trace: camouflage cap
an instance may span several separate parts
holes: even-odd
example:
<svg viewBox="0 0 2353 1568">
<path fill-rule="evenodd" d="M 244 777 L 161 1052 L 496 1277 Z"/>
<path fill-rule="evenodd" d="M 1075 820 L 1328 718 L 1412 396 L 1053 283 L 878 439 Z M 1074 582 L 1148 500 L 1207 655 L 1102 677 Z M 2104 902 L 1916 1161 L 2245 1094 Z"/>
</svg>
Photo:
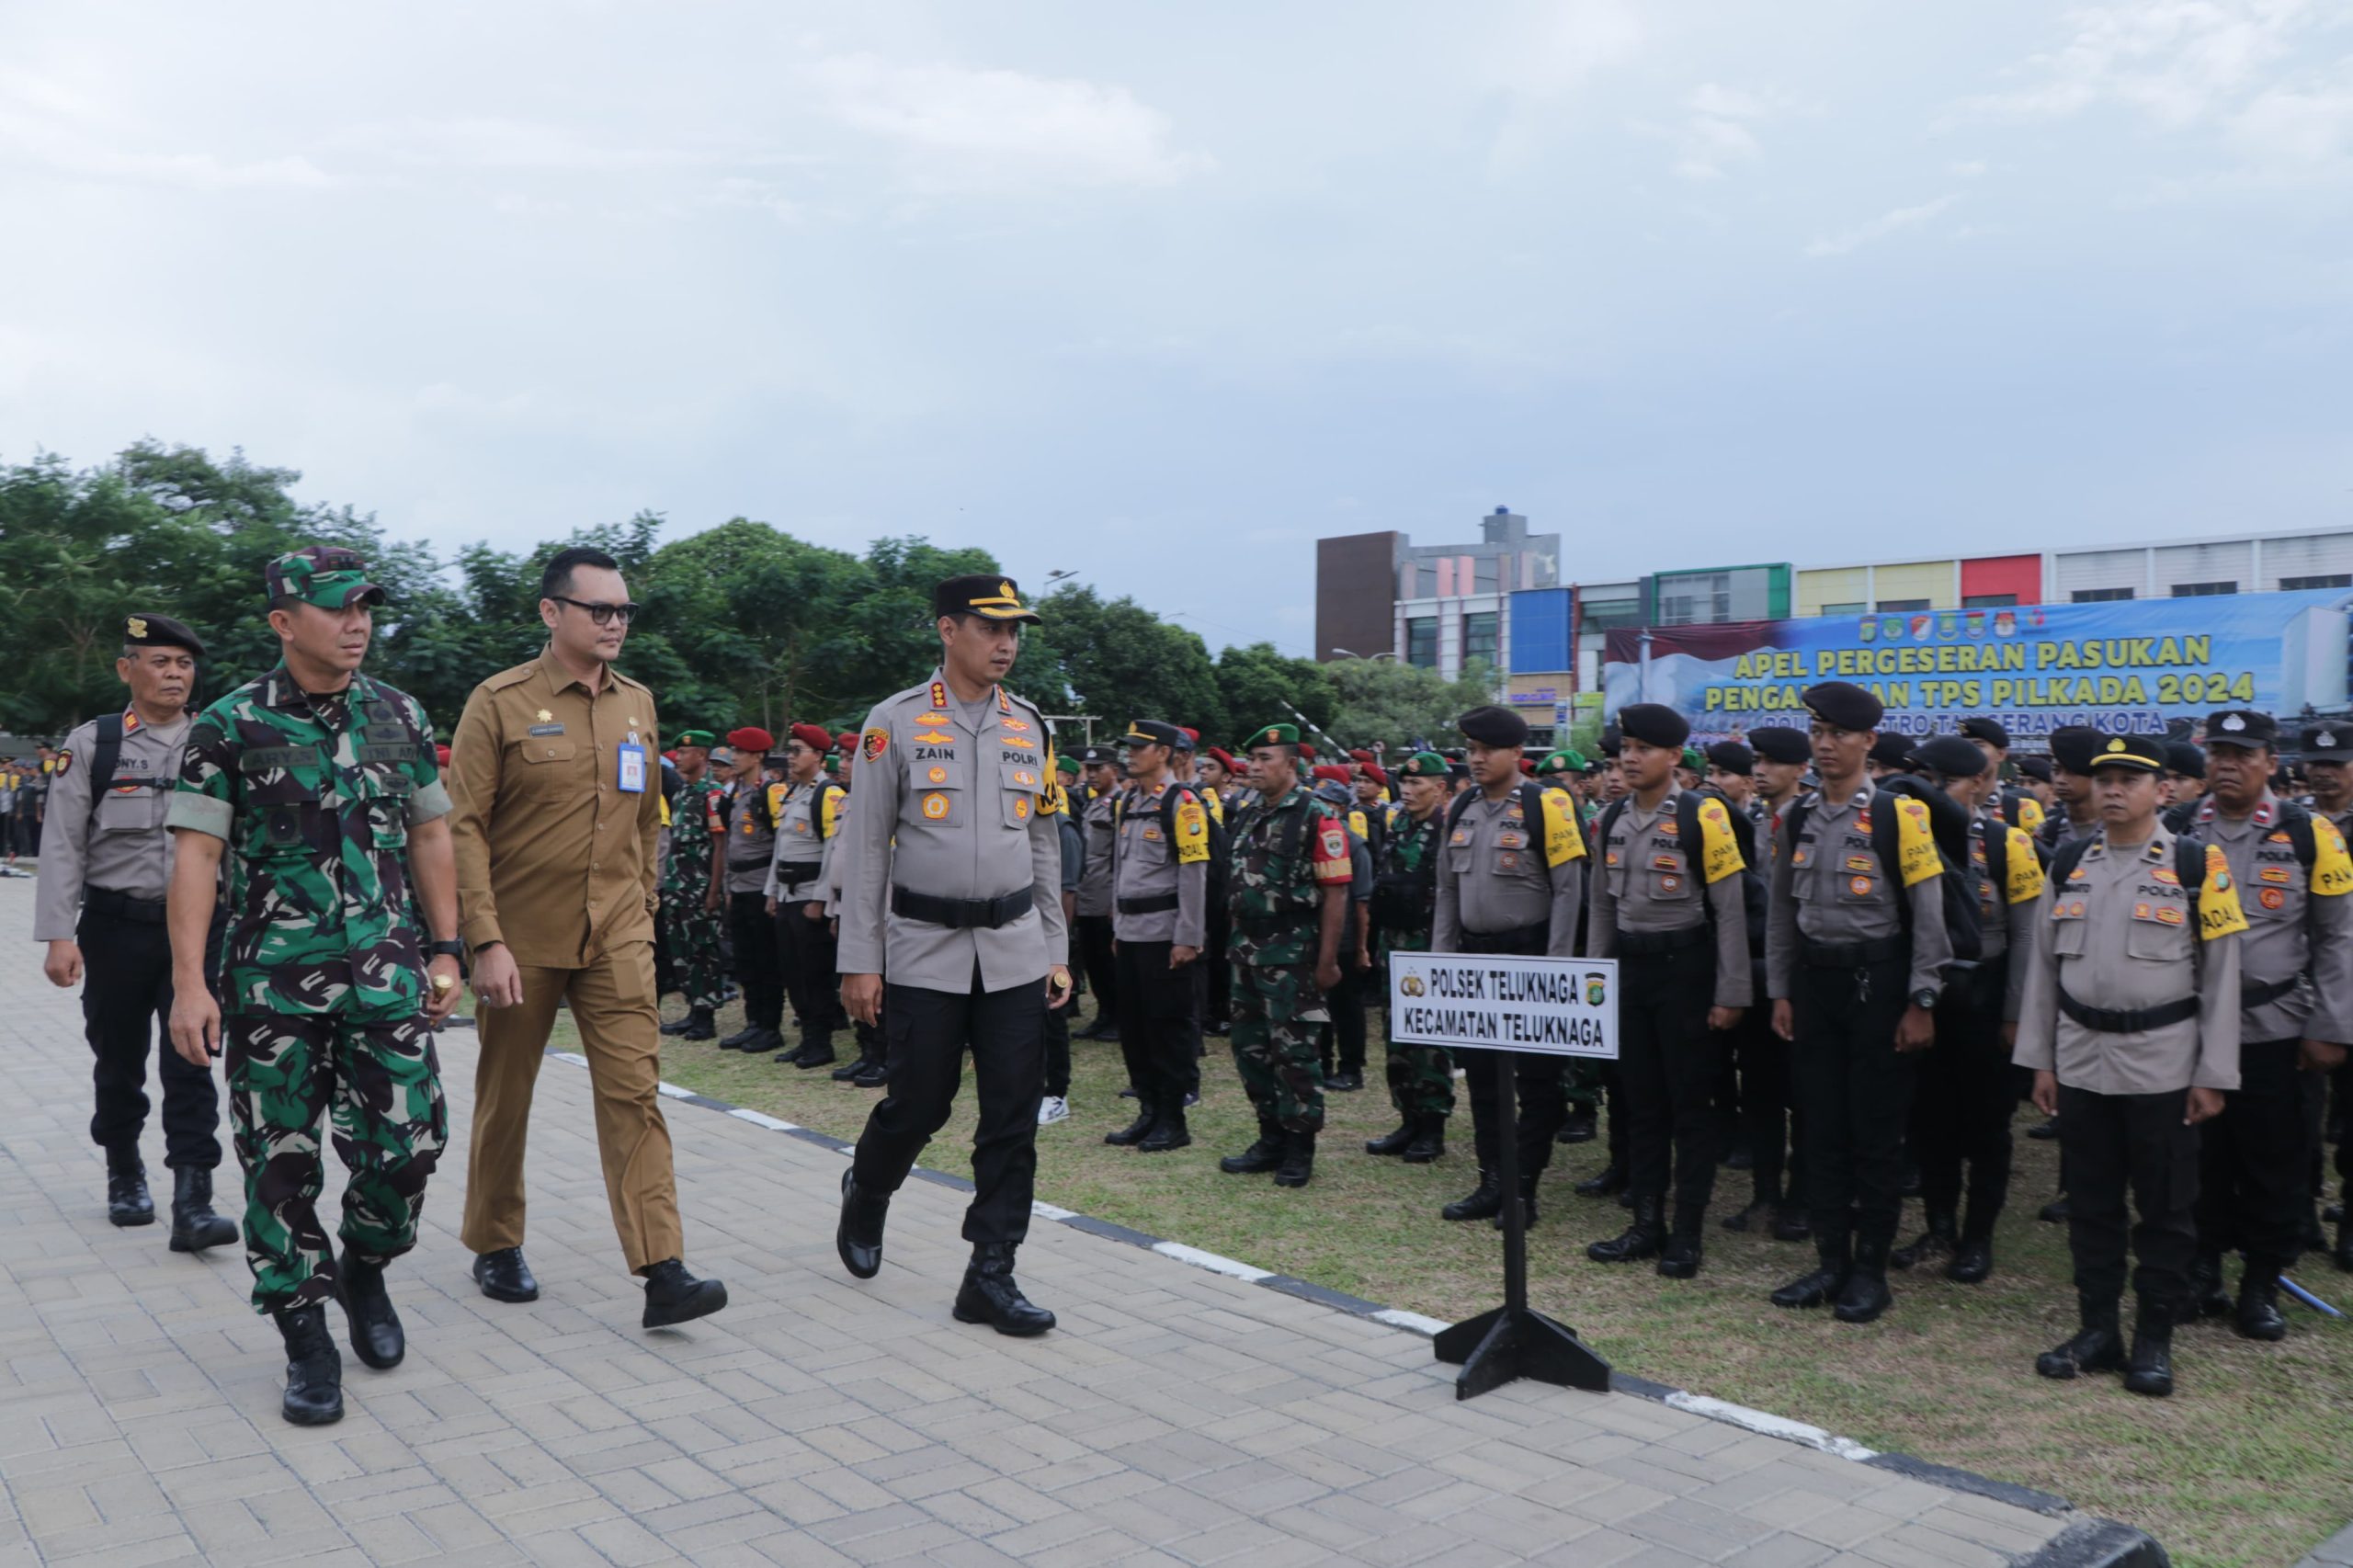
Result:
<svg viewBox="0 0 2353 1568">
<path fill-rule="evenodd" d="M 379 606 L 387 600 L 385 589 L 367 579 L 365 562 L 357 552 L 338 547 L 313 544 L 271 561 L 265 571 L 268 599 L 289 597 L 337 612 L 361 600 Z"/>
</svg>

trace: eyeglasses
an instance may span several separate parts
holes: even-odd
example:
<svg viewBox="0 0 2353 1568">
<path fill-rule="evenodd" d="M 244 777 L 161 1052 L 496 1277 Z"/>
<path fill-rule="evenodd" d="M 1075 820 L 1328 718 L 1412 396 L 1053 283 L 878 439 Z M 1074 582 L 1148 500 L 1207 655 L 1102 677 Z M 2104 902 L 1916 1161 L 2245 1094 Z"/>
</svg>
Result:
<svg viewBox="0 0 2353 1568">
<path fill-rule="evenodd" d="M 591 603 L 558 595 L 551 597 L 558 602 L 573 606 L 587 612 L 597 626 L 609 625 L 617 615 L 624 625 L 631 623 L 642 613 L 643 607 L 634 602 L 619 604 Z"/>
</svg>

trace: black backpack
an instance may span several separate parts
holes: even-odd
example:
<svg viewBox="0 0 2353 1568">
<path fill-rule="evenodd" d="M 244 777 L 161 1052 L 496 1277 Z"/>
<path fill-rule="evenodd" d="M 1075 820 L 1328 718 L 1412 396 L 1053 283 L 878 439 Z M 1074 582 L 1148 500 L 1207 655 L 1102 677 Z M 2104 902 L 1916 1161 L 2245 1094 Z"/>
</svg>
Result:
<svg viewBox="0 0 2353 1568">
<path fill-rule="evenodd" d="M 1164 841 L 1173 846 L 1177 843 L 1175 816 L 1179 790 L 1191 792 L 1203 812 L 1209 845 L 1206 879 L 1208 908 L 1222 908 L 1228 886 L 1231 836 L 1217 813 L 1210 810 L 1205 795 L 1198 786 L 1171 779 L 1161 796 L 1159 812 Z M 1119 836 L 1116 827 L 1124 807 L 1124 796 L 1114 803 L 1114 856 Z"/>
<path fill-rule="evenodd" d="M 1760 952 L 1767 915 L 1764 881 L 1757 869 L 1755 852 L 1755 824 L 1715 790 L 1703 785 L 1700 789 L 1681 790 L 1677 797 L 1677 837 L 1696 866 L 1704 858 L 1704 837 L 1698 815 L 1703 800 L 1713 799 L 1724 805 L 1734 839 L 1744 857 L 1742 891 L 1751 948 Z M 1602 871 L 1611 832 L 1632 799 L 1629 794 L 1608 803 L 1596 822 L 1590 851 L 1596 858 L 1596 875 Z M 1703 879 L 1701 906 L 1711 923 L 1715 919 L 1713 903 L 1707 898 Z"/>
<path fill-rule="evenodd" d="M 2185 834 L 2177 835 L 2175 846 L 2175 873 L 2187 896 L 2188 906 L 2188 926 L 2193 932 L 2202 931 L 2200 900 L 2205 875 L 2206 844 Z M 2096 840 L 2087 837 L 2074 839 L 2056 849 L 2049 868 L 2049 879 L 2055 888 L 2063 888 Z"/>
<path fill-rule="evenodd" d="M 1977 961 L 1984 955 L 1976 897 L 1961 869 L 1966 858 L 1957 865 L 1942 842 L 1935 838 L 1933 812 L 1931 837 L 1942 866 L 1940 893 L 1951 957 L 1961 961 Z M 1872 846 L 1882 874 L 1902 879 L 1896 803 L 1903 799 L 1921 800 L 1925 809 L 1928 803 L 1916 793 L 1877 789 L 1870 798 Z M 1813 802 L 1810 797 L 1791 807 L 1788 824 L 1791 844 L 1794 847 Z M 1898 886 L 1896 902 L 1904 936 L 1911 936 L 1913 918 L 1908 887 Z"/>
</svg>

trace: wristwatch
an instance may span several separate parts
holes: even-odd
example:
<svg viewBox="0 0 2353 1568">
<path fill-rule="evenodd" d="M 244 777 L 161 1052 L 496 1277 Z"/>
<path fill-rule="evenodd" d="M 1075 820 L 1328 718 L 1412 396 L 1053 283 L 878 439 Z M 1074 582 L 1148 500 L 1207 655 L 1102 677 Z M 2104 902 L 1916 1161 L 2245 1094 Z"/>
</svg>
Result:
<svg viewBox="0 0 2353 1568">
<path fill-rule="evenodd" d="M 462 960 L 465 956 L 465 944 L 459 940 L 435 942 L 429 945 L 427 951 L 430 957 L 447 956 Z"/>
<path fill-rule="evenodd" d="M 1923 988 L 1913 993 L 1910 999 L 1913 1004 L 1924 1010 L 1932 1011 L 1938 1005 L 1939 994 L 1936 990 Z"/>
</svg>

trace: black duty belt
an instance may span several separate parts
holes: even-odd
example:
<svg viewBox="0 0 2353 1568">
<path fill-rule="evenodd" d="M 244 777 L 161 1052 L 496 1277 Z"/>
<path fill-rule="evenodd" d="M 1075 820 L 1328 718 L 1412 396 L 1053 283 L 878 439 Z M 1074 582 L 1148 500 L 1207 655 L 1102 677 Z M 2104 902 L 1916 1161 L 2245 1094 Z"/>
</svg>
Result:
<svg viewBox="0 0 2353 1568">
<path fill-rule="evenodd" d="M 2285 998 L 2296 990 L 2302 976 L 2291 976 L 2286 979 L 2265 983 L 2242 981 L 2240 991 L 2240 1005 L 2243 1010 L 2251 1010 Z"/>
<path fill-rule="evenodd" d="M 1459 950 L 1466 954 L 1502 956 L 1544 956 L 1549 944 L 1550 923 L 1539 922 L 1528 926 L 1490 932 L 1464 930 L 1460 934 Z"/>
<path fill-rule="evenodd" d="M 2147 1008 L 2117 1010 L 2095 1007 L 2080 1003 L 2061 988 L 2056 995 L 2061 1011 L 2079 1025 L 2095 1032 L 2118 1034 L 2143 1032 L 2161 1028 L 2196 1017 L 2200 1010 L 2200 998 L 2194 994 Z"/>
<path fill-rule="evenodd" d="M 818 878 L 822 870 L 822 862 L 780 864 L 776 869 L 776 875 L 779 885 L 790 886 Z"/>
<path fill-rule="evenodd" d="M 1180 907 L 1179 894 L 1174 892 L 1135 898 L 1120 898 L 1116 901 L 1118 912 L 1126 915 L 1144 915 L 1176 910 Z"/>
<path fill-rule="evenodd" d="M 1899 935 L 1854 942 L 1836 943 L 1801 938 L 1801 960 L 1807 967 L 1849 970 L 1860 969 L 1907 956 L 1909 949 L 1907 940 Z"/>
<path fill-rule="evenodd" d="M 990 899 L 972 900 L 939 898 L 893 885 L 891 903 L 892 912 L 909 919 L 956 929 L 979 928 L 995 929 L 1015 923 L 1033 907 L 1033 896 L 1030 889 L 1022 889 Z"/>
<path fill-rule="evenodd" d="M 1711 927 L 1702 924 L 1666 931 L 1638 931 L 1620 929 L 1617 936 L 1617 949 L 1622 956 L 1652 956 L 1674 953 L 1708 945 L 1711 938 Z"/>
<path fill-rule="evenodd" d="M 119 891 L 101 888 L 87 888 L 85 892 L 85 908 L 88 912 L 143 924 L 160 925 L 165 923 L 165 902 L 139 899 Z"/>
</svg>

